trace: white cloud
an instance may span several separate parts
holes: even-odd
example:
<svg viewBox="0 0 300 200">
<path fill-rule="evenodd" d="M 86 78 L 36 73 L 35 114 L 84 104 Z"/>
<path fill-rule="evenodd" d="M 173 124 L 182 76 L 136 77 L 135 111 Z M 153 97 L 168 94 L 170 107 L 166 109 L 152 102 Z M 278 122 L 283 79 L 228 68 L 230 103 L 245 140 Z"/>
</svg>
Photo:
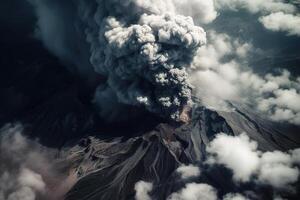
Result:
<svg viewBox="0 0 300 200">
<path fill-rule="evenodd" d="M 206 184 L 189 183 L 183 189 L 178 192 L 172 194 L 166 199 L 169 200 L 217 200 L 217 193 L 215 189 L 211 186 Z"/>
<path fill-rule="evenodd" d="M 239 137 L 229 136 L 225 134 L 218 134 L 215 139 L 211 142 L 207 148 L 207 152 L 212 155 L 211 156 L 208 161 L 211 164 L 222 164 L 226 167 L 230 169 L 234 172 L 233 177 L 234 181 L 249 181 L 252 174 L 258 169 L 259 163 L 259 156 L 257 151 L 257 143 L 250 140 L 246 134 L 241 134 Z"/>
<path fill-rule="evenodd" d="M 220 110 L 226 109 L 226 106 L 222 104 L 224 100 L 232 100 L 236 98 L 237 98 L 237 93 L 236 88 L 231 82 L 227 80 L 220 74 L 210 70 L 205 70 L 207 71 L 199 71 L 193 74 L 193 76 L 191 80 L 196 86 L 195 90 L 202 100 L 204 105 L 208 107 L 214 108 L 218 108 Z"/>
<path fill-rule="evenodd" d="M 266 16 L 260 17 L 259 20 L 264 26 L 266 28 L 273 31 L 280 31 L 287 32 L 288 35 L 295 35 L 300 36 L 300 16 L 298 15 L 288 14 L 281 12 L 275 12 L 277 13 L 272 13 Z"/>
<path fill-rule="evenodd" d="M 176 172 L 180 174 L 182 179 L 186 179 L 194 177 L 200 176 L 200 172 L 201 174 L 199 167 L 195 166 L 191 164 L 189 165 L 183 165 L 176 169 Z"/>
<path fill-rule="evenodd" d="M 293 162 L 297 164 L 300 164 L 300 147 L 299 149 L 295 149 L 290 151 L 290 154 L 291 152 Z"/>
<path fill-rule="evenodd" d="M 248 43 L 243 43 L 225 34 L 217 33 L 213 31 L 208 31 L 208 45 L 200 47 L 196 55 L 192 64 L 192 68 L 189 72 L 189 79 L 194 88 L 193 90 L 197 97 L 199 97 L 204 105 L 212 109 L 229 111 L 231 110 L 225 101 L 238 102 L 244 104 L 246 103 L 252 105 L 259 113 L 272 120 L 287 122 L 294 124 L 300 124 L 300 93 L 300 83 L 299 79 L 292 77 L 290 72 L 283 70 L 279 75 L 268 74 L 261 76 L 255 73 L 243 64 L 250 52 L 255 52 L 254 47 Z"/>
<path fill-rule="evenodd" d="M 153 188 L 153 184 L 148 182 L 142 181 L 140 181 L 135 184 L 135 189 L 136 193 L 135 198 L 137 200 L 151 200 L 151 198 L 149 194 L 152 190 Z"/>
<path fill-rule="evenodd" d="M 267 152 L 261 155 L 261 164 L 258 179 L 258 181 L 263 183 L 266 184 L 272 185 L 273 187 L 280 188 L 284 188 L 288 186 L 289 184 L 294 183 L 298 180 L 299 175 L 299 171 L 297 168 L 292 166 L 292 160 L 291 155 L 279 151 L 276 151 L 272 152 Z"/>
<path fill-rule="evenodd" d="M 217 16 L 217 12 L 214 5 L 214 0 L 173 0 L 176 8 L 179 13 L 189 16 L 193 17 L 193 19 L 197 22 L 203 23 L 206 24 L 212 22 Z"/>
<path fill-rule="evenodd" d="M 231 60 L 227 62 L 221 61 L 226 57 L 234 55 L 238 57 L 243 56 L 249 49 L 249 44 L 241 44 L 236 40 L 232 40 L 228 35 L 224 34 L 219 34 L 213 31 L 210 32 L 208 32 L 208 44 L 202 47 L 198 50 L 197 55 L 194 59 L 192 66 L 192 70 L 190 70 L 190 81 L 194 87 L 194 91 L 198 97 L 202 100 L 204 105 L 208 107 L 220 110 L 228 110 L 226 103 L 224 101 L 230 100 L 234 100 L 239 99 L 238 88 L 235 82 L 239 75 L 239 68 L 238 64 L 235 60 Z"/>
<path fill-rule="evenodd" d="M 287 3 L 283 0 L 216 0 L 216 5 L 218 9 L 229 9 L 234 10 L 243 9 L 247 10 L 252 13 L 265 12 L 272 12 L 281 11 L 288 12 L 290 13 L 295 12 L 296 8 L 291 4 Z"/>
<path fill-rule="evenodd" d="M 258 107 L 259 110 L 267 113 L 271 119 L 275 120 L 276 121 L 288 121 L 295 124 L 300 124 L 300 104 L 299 106 L 300 99 L 300 95 L 299 91 L 294 88 L 285 89 L 281 88 L 279 88 L 279 83 L 273 82 L 265 82 L 267 83 L 263 84 L 261 88 L 263 88 L 260 93 L 256 100 Z M 267 94 L 267 92 L 271 92 L 272 96 L 270 97 L 265 97 L 264 99 L 264 94 Z M 271 83 L 274 85 L 272 89 L 266 89 L 266 87 Z M 289 84 L 293 84 L 292 80 Z"/>
<path fill-rule="evenodd" d="M 253 177 L 253 180 L 261 184 L 265 184 L 273 186 L 275 188 L 288 188 L 293 183 L 297 182 L 299 177 L 299 170 L 295 165 L 299 160 L 299 149 L 292 150 L 288 153 L 279 151 L 267 152 L 262 152 L 258 151 L 256 142 L 251 140 L 245 133 L 238 136 L 231 136 L 221 133 L 219 133 L 206 149 L 209 154 L 207 162 L 209 164 L 221 164 L 233 171 L 233 180 L 237 182 L 249 182 Z"/>
<path fill-rule="evenodd" d="M 289 3 L 283 0 L 242 0 L 216 0 L 216 6 L 217 10 L 234 10 L 234 11 L 242 9 L 246 10 L 251 13 L 258 13 L 266 15 L 259 18 L 259 20 L 264 26 L 266 28 L 273 31 L 282 31 L 286 32 L 290 35 L 300 35 L 300 19 L 299 15 L 294 15 L 297 11 L 297 7 L 293 3 Z"/>
<path fill-rule="evenodd" d="M 248 199 L 241 194 L 235 193 L 228 193 L 230 194 L 226 194 L 223 198 L 223 200 L 246 200 Z"/>
</svg>

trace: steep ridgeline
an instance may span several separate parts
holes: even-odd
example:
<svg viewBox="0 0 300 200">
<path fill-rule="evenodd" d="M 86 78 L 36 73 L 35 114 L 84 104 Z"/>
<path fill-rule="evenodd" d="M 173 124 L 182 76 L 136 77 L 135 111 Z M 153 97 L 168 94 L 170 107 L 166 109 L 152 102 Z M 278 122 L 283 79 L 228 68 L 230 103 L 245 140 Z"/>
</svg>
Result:
<svg viewBox="0 0 300 200">
<path fill-rule="evenodd" d="M 116 138 L 109 140 L 103 140 L 93 137 L 89 137 L 81 140 L 78 145 L 69 150 L 69 158 L 74 165 L 76 173 L 80 178 L 77 183 L 66 196 L 66 200 L 111 200 L 134 199 L 134 184 L 140 180 L 152 182 L 154 186 L 151 196 L 157 199 L 164 199 L 179 188 L 183 186 L 183 184 L 175 170 L 179 165 L 191 163 L 204 166 L 202 161 L 205 159 L 205 146 L 213 139 L 215 135 L 221 132 L 231 135 L 237 135 L 242 130 L 250 132 L 250 137 L 255 138 L 261 136 L 261 140 L 258 141 L 260 149 L 272 150 L 280 148 L 281 144 L 276 143 L 277 140 L 269 138 L 280 138 L 282 135 L 275 131 L 276 136 L 270 136 L 269 127 L 262 127 L 260 123 L 252 121 L 241 112 L 234 112 L 234 114 L 222 113 L 223 117 L 216 112 L 202 107 L 197 107 L 192 110 L 191 115 L 191 119 L 189 123 L 177 127 L 167 124 L 161 124 L 152 131 L 138 137 L 128 139 L 120 138 Z M 209 170 L 210 172 L 204 174 L 201 179 L 218 187 L 221 192 L 231 191 L 234 188 L 226 171 L 214 170 Z M 287 138 L 287 145 L 300 145 L 297 142 Z"/>
</svg>

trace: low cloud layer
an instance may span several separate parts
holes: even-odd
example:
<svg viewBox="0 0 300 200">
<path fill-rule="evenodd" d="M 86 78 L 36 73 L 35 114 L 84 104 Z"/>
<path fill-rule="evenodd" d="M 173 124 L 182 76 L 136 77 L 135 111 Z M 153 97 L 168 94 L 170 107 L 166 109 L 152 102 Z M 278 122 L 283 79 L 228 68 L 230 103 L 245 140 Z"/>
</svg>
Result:
<svg viewBox="0 0 300 200">
<path fill-rule="evenodd" d="M 22 135 L 23 129 L 22 125 L 18 124 L 9 124 L 0 129 L 0 161 L 1 159 L 0 168 L 0 200 L 34 200 L 38 199 L 55 200 L 63 199 L 64 194 L 67 192 L 74 183 L 76 179 L 71 178 L 66 175 L 66 172 L 55 165 L 55 153 L 54 151 L 41 146 L 36 142 L 28 139 Z"/>
<path fill-rule="evenodd" d="M 252 106 L 258 113 L 262 113 L 265 117 L 275 121 L 285 122 L 300 125 L 300 107 L 298 102 L 300 101 L 300 77 L 292 77 L 291 73 L 286 70 L 281 70 L 277 75 L 269 73 L 263 76 L 255 73 L 247 64 L 247 59 L 251 54 L 255 54 L 256 49 L 249 43 L 242 42 L 237 39 L 232 38 L 226 34 L 217 33 L 213 31 L 208 33 L 208 41 L 207 45 L 200 48 L 192 63 L 192 67 L 189 73 L 191 82 L 194 87 L 194 92 L 202 101 L 202 103 L 208 107 L 218 110 L 231 110 L 225 101 L 236 102 Z"/>
<path fill-rule="evenodd" d="M 223 200 L 248 200 L 248 198 L 247 198 L 241 194 L 235 193 L 228 193 L 230 194 L 226 194 L 223 198 Z"/>
<path fill-rule="evenodd" d="M 184 188 L 177 192 L 170 195 L 167 199 L 168 200 L 217 200 L 217 193 L 215 189 L 211 186 L 207 184 L 205 184 L 199 183 L 201 184 L 193 183 L 188 183 Z"/>
<path fill-rule="evenodd" d="M 249 181 L 251 176 L 257 169 L 260 163 L 258 154 L 257 149 L 257 143 L 249 139 L 247 135 L 243 134 L 239 137 L 234 137 L 228 136 L 224 134 L 220 134 L 211 142 L 209 147 L 207 148 L 207 152 L 211 154 L 211 157 L 208 158 L 208 164 L 224 164 L 228 168 L 234 170 L 233 179 L 237 181 Z"/>
<path fill-rule="evenodd" d="M 300 29 L 299 31 L 300 22 L 299 15 L 296 14 L 299 12 L 295 2 L 289 2 L 282 0 L 254 0 L 250 1 L 238 0 L 216 0 L 216 8 L 219 10 L 231 10 L 235 11 L 242 10 L 246 10 L 251 13 L 256 14 L 263 15 L 258 19 L 263 25 L 266 29 L 273 31 L 280 31 L 285 32 L 289 35 L 293 35 L 300 36 Z"/>
<path fill-rule="evenodd" d="M 283 0 L 253 0 L 249 1 L 241 0 L 216 0 L 216 4 L 218 9 L 228 9 L 235 10 L 244 9 L 252 13 L 264 13 L 269 12 L 283 11 L 291 13 L 296 11 L 296 7 L 293 5 Z"/>
<path fill-rule="evenodd" d="M 260 21 L 264 26 L 266 28 L 273 31 L 278 31 L 287 32 L 288 35 L 293 35 L 300 36 L 300 15 L 286 14 L 282 12 L 277 12 L 266 16 L 260 17 Z"/>
<path fill-rule="evenodd" d="M 136 192 L 135 199 L 138 200 L 151 200 L 151 198 L 149 194 L 152 190 L 153 188 L 153 184 L 148 182 L 142 181 L 140 181 L 135 184 L 135 188 L 134 188 Z"/>
<path fill-rule="evenodd" d="M 195 166 L 190 164 L 191 165 L 183 165 L 178 168 L 177 168 L 176 172 L 179 173 L 182 179 L 186 179 L 194 177 L 200 176 L 201 171 L 200 171 L 199 167 Z"/>
<path fill-rule="evenodd" d="M 297 182 L 299 177 L 299 168 L 297 167 L 299 164 L 299 149 L 292 150 L 288 153 L 279 151 L 267 152 L 260 152 L 257 148 L 257 143 L 251 140 L 245 133 L 238 136 L 230 136 L 221 133 L 211 142 L 207 149 L 207 151 L 210 155 L 207 162 L 210 164 L 218 164 L 223 165 L 229 169 L 231 169 L 233 173 L 233 180 L 237 182 L 248 182 L 253 180 L 259 184 L 264 184 L 269 185 L 275 188 L 282 189 L 290 187 L 292 184 Z"/>
<path fill-rule="evenodd" d="M 168 196 L 167 200 L 215 200 L 219 199 L 228 200 L 242 200 L 259 199 L 264 196 L 254 194 L 261 189 L 265 190 L 267 188 L 271 191 L 274 199 L 281 199 L 280 195 L 295 195 L 295 187 L 299 182 L 300 170 L 299 172 L 300 160 L 300 149 L 296 149 L 286 152 L 278 151 L 279 150 L 263 152 L 258 150 L 258 145 L 256 141 L 252 140 L 244 133 L 237 136 L 233 136 L 223 133 L 219 133 L 209 144 L 206 149 L 207 156 L 201 165 L 201 167 L 196 164 L 182 165 L 175 170 L 181 177 L 175 181 L 184 184 L 179 190 L 172 193 Z M 211 169 L 223 170 L 223 167 L 231 170 L 233 183 L 236 187 L 232 190 L 221 191 L 213 182 L 208 183 L 205 177 L 213 176 Z M 137 200 L 143 199 L 152 200 L 150 193 L 155 186 L 152 183 L 140 181 L 135 186 Z M 231 182 L 231 180 L 226 181 Z"/>
</svg>

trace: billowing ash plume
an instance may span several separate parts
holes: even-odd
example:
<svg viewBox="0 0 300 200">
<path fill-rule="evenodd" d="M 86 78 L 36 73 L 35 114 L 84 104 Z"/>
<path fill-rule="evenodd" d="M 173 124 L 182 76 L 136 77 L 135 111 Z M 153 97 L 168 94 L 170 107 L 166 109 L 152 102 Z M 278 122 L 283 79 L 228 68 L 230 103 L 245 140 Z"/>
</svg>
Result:
<svg viewBox="0 0 300 200">
<path fill-rule="evenodd" d="M 206 36 L 204 31 L 200 26 L 195 26 L 192 18 L 176 14 L 175 9 L 171 9 L 171 12 L 165 12 L 169 8 L 174 8 L 173 1 L 159 2 L 161 1 L 153 1 L 149 2 L 137 0 L 129 0 L 123 1 L 113 0 L 107 1 L 103 0 L 88 4 L 84 0 L 80 6 L 80 15 L 82 20 L 86 26 L 86 35 L 91 47 L 91 56 L 90 60 L 97 73 L 104 75 L 107 79 L 107 85 L 104 90 L 102 85 L 98 90 L 95 99 L 102 109 L 103 98 L 110 92 L 116 97 L 118 102 L 124 104 L 138 106 L 143 106 L 148 110 L 174 119 L 178 119 L 180 111 L 191 99 L 191 87 L 187 80 L 187 74 L 186 69 L 190 64 L 198 48 L 206 43 Z"/>
<path fill-rule="evenodd" d="M 257 73 L 255 61 L 257 56 L 264 58 L 275 49 L 284 51 L 284 45 L 271 44 L 273 49 L 264 49 L 264 45 L 255 41 L 268 40 L 261 31 L 256 31 L 261 27 L 251 28 L 254 34 L 248 31 L 244 21 L 238 22 L 241 32 L 236 36 L 236 22 L 224 13 L 236 11 L 258 15 L 253 19 L 249 17 L 249 22 L 258 21 L 267 29 L 274 31 L 286 31 L 282 36 L 299 35 L 297 27 L 298 7 L 293 3 L 282 0 L 255 1 L 233 0 L 100 0 L 74 0 L 70 1 L 48 0 L 28 0 L 33 4 L 38 18 L 37 27 L 40 38 L 48 49 L 63 60 L 73 63 L 80 74 L 90 81 L 95 74 L 101 74 L 106 80 L 98 86 L 94 100 L 98 107 L 100 115 L 109 120 L 121 120 L 128 117 L 128 105 L 137 108 L 144 108 L 165 117 L 177 118 L 184 105 L 189 103 L 191 96 L 191 90 L 190 81 L 194 88 L 193 93 L 204 105 L 217 110 L 232 110 L 228 105 L 227 101 L 250 105 L 255 110 L 274 121 L 287 122 L 300 125 L 299 98 L 299 78 L 283 70 L 283 75 L 273 74 L 273 69 L 268 75 Z M 207 24 L 207 45 L 203 45 L 206 41 L 206 35 L 202 28 L 195 25 L 193 19 L 198 24 Z M 292 20 L 281 20 L 284 17 Z M 283 82 L 279 79 L 287 79 Z"/>
</svg>

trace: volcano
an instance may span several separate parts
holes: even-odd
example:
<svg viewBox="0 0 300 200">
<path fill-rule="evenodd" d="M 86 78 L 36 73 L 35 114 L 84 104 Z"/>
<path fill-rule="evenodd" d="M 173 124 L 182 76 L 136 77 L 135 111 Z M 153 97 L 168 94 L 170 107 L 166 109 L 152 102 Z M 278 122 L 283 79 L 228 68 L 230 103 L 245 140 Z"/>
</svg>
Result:
<svg viewBox="0 0 300 200">
<path fill-rule="evenodd" d="M 173 192 L 185 184 L 180 179 L 175 170 L 182 164 L 195 164 L 203 167 L 206 156 L 206 147 L 213 138 L 220 133 L 225 133 L 229 135 L 238 135 L 243 132 L 247 133 L 249 137 L 258 141 L 259 149 L 265 151 L 271 151 L 276 149 L 287 150 L 299 146 L 300 140 L 296 133 L 284 134 L 284 128 L 280 127 L 275 128 L 273 122 L 258 120 L 244 110 L 242 111 L 237 109 L 233 112 L 218 112 L 199 106 L 195 106 L 190 113 L 190 122 L 179 125 L 164 123 L 159 124 L 152 130 L 135 137 L 127 137 L 101 138 L 101 136 L 89 136 L 82 139 L 74 146 L 64 148 L 68 155 L 68 160 L 73 164 L 74 170 L 79 179 L 73 188 L 66 195 L 67 200 L 102 200 L 134 199 L 134 184 L 140 180 L 150 181 L 154 183 L 154 188 L 150 195 L 154 199 L 166 199 Z M 218 188 L 221 195 L 236 190 L 234 184 L 230 181 L 230 173 L 224 169 L 208 169 L 197 181 L 204 181 Z M 257 199 L 268 199 L 272 198 L 272 191 L 260 189 L 261 194 Z M 242 187 L 251 188 L 252 186 L 248 185 Z"/>
</svg>

